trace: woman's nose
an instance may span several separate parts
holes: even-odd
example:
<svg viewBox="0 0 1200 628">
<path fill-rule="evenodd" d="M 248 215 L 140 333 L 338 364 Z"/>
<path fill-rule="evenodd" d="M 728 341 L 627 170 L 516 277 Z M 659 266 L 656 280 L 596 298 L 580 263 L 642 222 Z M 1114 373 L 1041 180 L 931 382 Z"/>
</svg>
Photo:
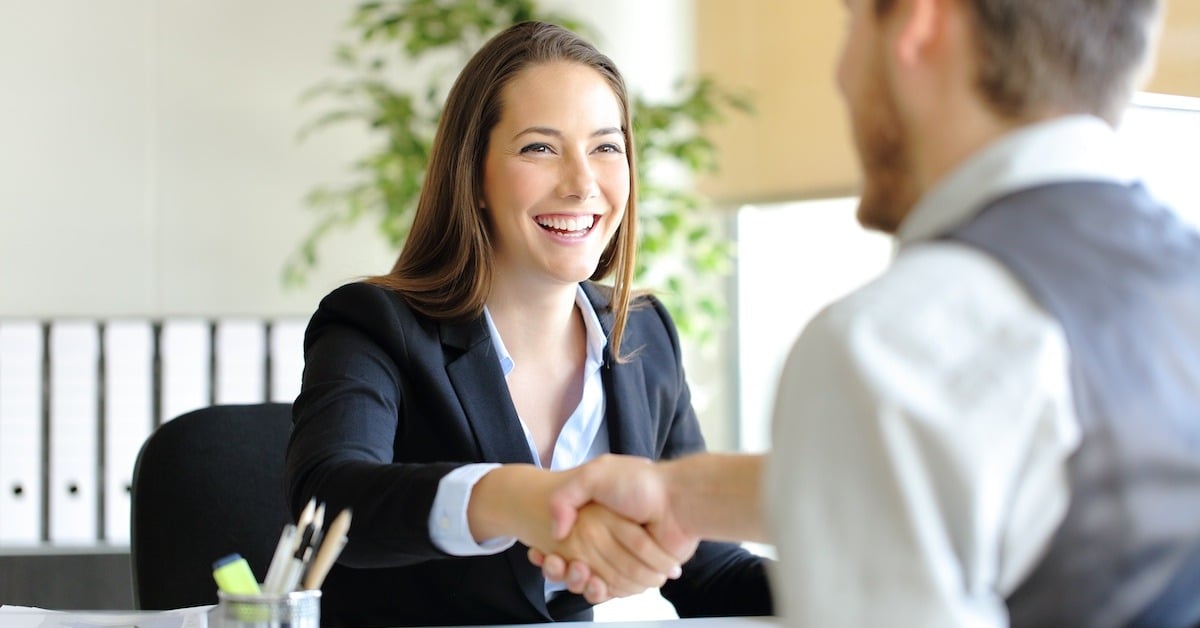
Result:
<svg viewBox="0 0 1200 628">
<path fill-rule="evenodd" d="M 569 198 L 588 199 L 598 195 L 597 181 L 591 164 L 585 155 L 567 157 L 563 162 L 559 186 L 559 193 L 562 198 Z"/>
</svg>

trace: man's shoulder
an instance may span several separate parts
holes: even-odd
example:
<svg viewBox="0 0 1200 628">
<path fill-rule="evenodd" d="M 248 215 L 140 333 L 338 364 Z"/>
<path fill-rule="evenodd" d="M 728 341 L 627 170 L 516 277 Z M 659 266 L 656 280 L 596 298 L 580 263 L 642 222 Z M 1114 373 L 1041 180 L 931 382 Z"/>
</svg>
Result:
<svg viewBox="0 0 1200 628">
<path fill-rule="evenodd" d="M 906 246 L 883 274 L 830 305 L 813 320 L 805 331 L 843 339 L 866 333 L 874 335 L 900 335 L 916 340 L 941 341 L 954 332 L 966 333 L 987 329 L 1016 320 L 1026 320 L 1034 324 L 1050 324 L 1049 318 L 1024 287 L 1002 264 L 981 250 L 958 242 L 931 241 Z"/>
<path fill-rule="evenodd" d="M 1009 407 L 1005 391 L 1020 390 L 1029 395 L 1057 398 L 1063 394 L 1069 350 L 1061 327 L 998 262 L 963 244 L 934 242 L 905 250 L 885 274 L 828 307 L 807 326 L 790 353 L 784 377 L 790 381 L 811 378 L 819 382 L 822 371 L 835 372 L 844 380 L 838 390 L 903 403 L 916 403 L 936 399 L 942 408 L 952 407 L 965 414 L 994 407 Z"/>
</svg>

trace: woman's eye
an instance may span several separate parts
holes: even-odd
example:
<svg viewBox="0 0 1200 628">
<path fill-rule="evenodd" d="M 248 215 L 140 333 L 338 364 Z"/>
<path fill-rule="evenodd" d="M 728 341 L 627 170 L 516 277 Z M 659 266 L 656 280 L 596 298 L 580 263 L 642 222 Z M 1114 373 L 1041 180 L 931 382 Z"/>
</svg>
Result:
<svg viewBox="0 0 1200 628">
<path fill-rule="evenodd" d="M 597 147 L 596 151 L 604 153 L 613 153 L 618 154 L 623 153 L 622 147 L 620 145 L 612 143 L 608 143 Z"/>
<path fill-rule="evenodd" d="M 550 146 L 544 143 L 536 143 L 525 146 L 519 150 L 521 154 L 534 153 L 547 153 L 552 152 Z"/>
</svg>

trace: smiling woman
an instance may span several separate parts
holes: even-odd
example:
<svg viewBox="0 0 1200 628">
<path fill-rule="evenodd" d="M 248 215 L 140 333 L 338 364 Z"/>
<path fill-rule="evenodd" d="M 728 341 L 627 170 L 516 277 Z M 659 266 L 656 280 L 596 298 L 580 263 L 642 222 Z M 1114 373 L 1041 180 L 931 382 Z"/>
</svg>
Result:
<svg viewBox="0 0 1200 628">
<path fill-rule="evenodd" d="M 583 509 L 580 524 L 562 542 L 551 538 L 549 495 L 580 464 L 608 452 L 669 459 L 705 448 L 683 373 L 676 329 L 662 304 L 650 296 L 631 308 L 636 215 L 633 153 L 628 98 L 615 64 L 589 44 L 561 27 L 532 22 L 516 25 L 493 38 L 469 61 L 447 98 L 410 234 L 391 273 L 339 288 L 322 301 L 306 332 L 304 382 L 294 405 L 295 427 L 286 462 L 290 501 L 297 511 L 314 495 L 332 511 L 352 507 L 355 516 L 347 548 L 323 587 L 322 622 L 359 626 L 384 625 L 520 623 L 591 618 L 591 604 L 658 586 L 681 616 L 766 614 L 772 611 L 763 561 L 734 545 L 699 542 L 680 533 L 655 542 L 643 527 L 596 506 Z M 604 582 L 586 591 L 547 581 L 526 559 L 527 545 L 588 564 Z M 612 287 L 592 283 L 612 276 Z"/>
</svg>

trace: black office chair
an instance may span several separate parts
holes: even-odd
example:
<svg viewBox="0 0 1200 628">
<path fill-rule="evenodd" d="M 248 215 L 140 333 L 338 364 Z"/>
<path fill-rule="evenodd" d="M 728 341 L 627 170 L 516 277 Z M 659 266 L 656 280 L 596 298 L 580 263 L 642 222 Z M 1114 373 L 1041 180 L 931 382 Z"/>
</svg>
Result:
<svg viewBox="0 0 1200 628">
<path fill-rule="evenodd" d="M 291 427 L 289 403 L 215 406 L 190 412 L 161 425 L 144 442 L 136 462 L 132 482 L 131 551 L 135 607 L 152 611 L 217 603 L 216 586 L 212 576 L 212 562 L 235 551 L 245 557 L 260 583 L 264 578 L 280 534 L 290 517 L 285 501 L 283 479 L 284 455 Z"/>
</svg>

